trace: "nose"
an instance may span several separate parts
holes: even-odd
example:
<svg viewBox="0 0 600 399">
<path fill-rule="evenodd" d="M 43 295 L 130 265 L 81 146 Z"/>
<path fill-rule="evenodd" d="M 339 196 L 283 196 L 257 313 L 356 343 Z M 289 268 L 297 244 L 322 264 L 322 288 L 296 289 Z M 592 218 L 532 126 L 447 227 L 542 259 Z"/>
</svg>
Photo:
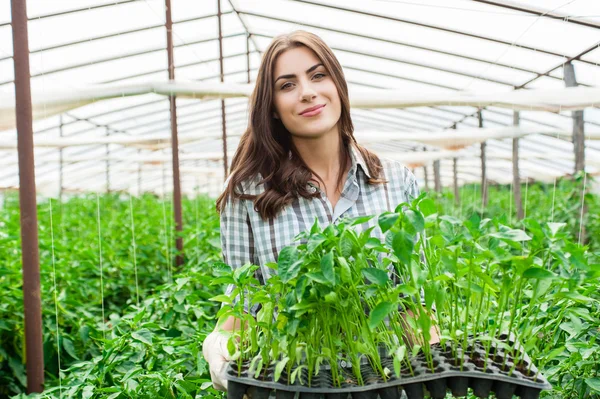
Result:
<svg viewBox="0 0 600 399">
<path fill-rule="evenodd" d="M 301 96 L 301 101 L 306 102 L 310 101 L 315 98 L 316 98 L 316 92 L 315 90 L 310 83 L 305 83 L 307 84 L 302 85 Z"/>
</svg>

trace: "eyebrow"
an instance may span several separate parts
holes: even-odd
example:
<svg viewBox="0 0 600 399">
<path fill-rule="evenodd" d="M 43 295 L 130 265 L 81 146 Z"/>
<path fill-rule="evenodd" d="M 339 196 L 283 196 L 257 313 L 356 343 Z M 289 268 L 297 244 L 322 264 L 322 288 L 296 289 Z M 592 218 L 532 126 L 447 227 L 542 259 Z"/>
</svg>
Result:
<svg viewBox="0 0 600 399">
<path fill-rule="evenodd" d="M 275 81 L 275 84 L 278 80 L 282 79 L 285 79 L 294 78 L 297 76 L 294 74 L 289 74 L 287 75 L 282 75 L 278 77 Z M 307 74 L 313 71 L 320 66 L 323 66 L 322 62 L 311 67 L 307 70 L 306 71 Z"/>
</svg>

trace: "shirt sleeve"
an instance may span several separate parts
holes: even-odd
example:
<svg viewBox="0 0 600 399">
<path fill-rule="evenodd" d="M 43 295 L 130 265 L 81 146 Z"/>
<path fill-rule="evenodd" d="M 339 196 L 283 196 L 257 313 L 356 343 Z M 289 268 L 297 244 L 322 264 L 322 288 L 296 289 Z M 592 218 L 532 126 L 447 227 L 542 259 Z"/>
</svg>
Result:
<svg viewBox="0 0 600 399">
<path fill-rule="evenodd" d="M 256 264 L 254 253 L 254 238 L 246 204 L 246 200 L 229 198 L 226 203 L 220 215 L 220 228 L 222 253 L 223 261 L 234 270 L 248 263 Z M 235 289 L 235 285 L 231 284 L 227 286 L 225 294 L 229 295 Z M 248 312 L 250 302 L 246 301 L 243 308 Z M 234 303 L 239 302 L 239 296 L 234 299 Z M 251 309 L 251 313 L 255 314 L 256 309 Z"/>
</svg>

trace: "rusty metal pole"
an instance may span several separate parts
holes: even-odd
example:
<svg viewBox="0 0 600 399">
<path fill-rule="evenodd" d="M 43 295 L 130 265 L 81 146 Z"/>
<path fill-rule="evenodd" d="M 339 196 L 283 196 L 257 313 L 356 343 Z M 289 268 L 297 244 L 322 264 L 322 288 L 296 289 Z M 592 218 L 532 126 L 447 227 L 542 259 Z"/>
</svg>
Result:
<svg viewBox="0 0 600 399">
<path fill-rule="evenodd" d="M 222 131 L 223 153 L 224 180 L 225 178 L 226 180 L 228 173 L 227 141 L 226 120 L 226 114 L 225 101 L 223 98 L 221 101 L 222 119 Z M 220 67 L 220 81 L 224 83 L 224 74 L 223 51 L 222 21 L 221 4 L 221 0 L 217 0 L 218 18 L 219 59 Z"/>
<path fill-rule="evenodd" d="M 177 252 L 175 265 L 179 268 L 183 263 L 183 240 L 182 235 L 183 229 L 182 220 L 181 189 L 179 163 L 177 123 L 176 100 L 176 96 L 169 96 L 170 106 L 172 141 L 171 139 L 173 172 L 173 189 L 174 215 L 176 231 L 176 246 Z M 175 79 L 175 74 L 173 48 L 172 29 L 171 0 L 165 0 L 166 18 L 167 47 L 168 61 L 168 74 L 171 81 Z"/>
<path fill-rule="evenodd" d="M 44 368 L 41 303 L 39 257 L 37 211 L 34 159 L 32 118 L 28 34 L 26 0 L 11 0 L 11 18 L 12 24 L 14 73 L 15 79 L 16 122 L 18 141 L 19 189 L 22 259 L 25 337 L 27 385 L 27 393 L 42 392 L 44 383 Z"/>
<path fill-rule="evenodd" d="M 441 186 L 440 163 L 440 160 L 437 160 L 433 161 L 434 181 L 434 190 L 440 194 L 442 189 Z"/>
</svg>

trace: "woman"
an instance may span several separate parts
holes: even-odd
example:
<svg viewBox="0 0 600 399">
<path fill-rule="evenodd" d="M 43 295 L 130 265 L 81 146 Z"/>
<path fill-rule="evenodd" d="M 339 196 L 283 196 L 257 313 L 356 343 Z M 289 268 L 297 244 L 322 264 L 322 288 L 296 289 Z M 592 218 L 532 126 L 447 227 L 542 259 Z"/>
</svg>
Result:
<svg viewBox="0 0 600 399">
<path fill-rule="evenodd" d="M 341 66 L 330 48 L 316 35 L 302 30 L 275 37 L 263 56 L 254 91 L 250 99 L 250 124 L 243 136 L 232 162 L 231 174 L 225 184 L 225 190 L 217 201 L 217 208 L 221 214 L 221 236 L 224 261 L 235 269 L 249 262 L 261 266 L 256 276 L 263 285 L 273 272 L 264 265 L 268 262 L 276 262 L 279 250 L 293 243 L 293 238 L 302 231 L 309 230 L 317 217 L 321 226 L 336 222 L 340 217 L 370 215 L 393 210 L 397 204 L 418 196 L 419 192 L 415 178 L 407 168 L 395 161 L 383 160 L 356 143 L 353 132 L 347 86 Z M 233 331 L 235 320 L 231 318 L 205 338 L 203 353 L 210 366 L 211 378 L 216 389 L 226 390 L 225 370 L 228 358 L 226 331 Z M 358 227 L 363 230 L 377 224 L 375 218 Z M 385 237 L 377 226 L 372 233 L 383 241 Z"/>
</svg>

